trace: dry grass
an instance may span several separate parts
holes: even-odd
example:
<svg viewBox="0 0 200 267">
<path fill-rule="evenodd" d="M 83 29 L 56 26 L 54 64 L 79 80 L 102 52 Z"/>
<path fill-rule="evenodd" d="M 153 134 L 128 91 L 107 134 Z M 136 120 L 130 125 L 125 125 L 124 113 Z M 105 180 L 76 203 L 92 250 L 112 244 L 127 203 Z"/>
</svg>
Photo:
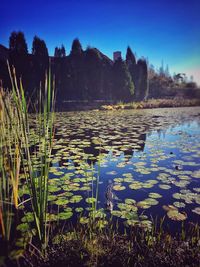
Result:
<svg viewBox="0 0 200 267">
<path fill-rule="evenodd" d="M 114 105 L 104 105 L 100 108 L 103 110 L 114 110 L 133 109 L 146 109 L 153 108 L 180 107 L 199 106 L 200 106 L 200 99 L 189 99 L 179 98 L 176 98 L 172 99 L 150 99 L 146 101 L 134 102 L 129 103 L 125 103 L 119 102 L 118 104 Z"/>
</svg>

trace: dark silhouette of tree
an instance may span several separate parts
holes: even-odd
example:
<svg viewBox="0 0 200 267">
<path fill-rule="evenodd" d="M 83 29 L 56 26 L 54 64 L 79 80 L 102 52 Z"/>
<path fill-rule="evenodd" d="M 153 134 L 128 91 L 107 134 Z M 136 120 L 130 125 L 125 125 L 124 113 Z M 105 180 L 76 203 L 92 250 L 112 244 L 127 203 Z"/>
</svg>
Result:
<svg viewBox="0 0 200 267">
<path fill-rule="evenodd" d="M 134 54 L 129 46 L 127 47 L 126 58 L 126 63 L 128 67 L 132 80 L 134 84 L 134 88 L 135 87 L 137 80 L 136 73 L 137 75 L 137 70 L 136 59 Z"/>
<path fill-rule="evenodd" d="M 60 57 L 59 48 L 57 47 L 55 47 L 54 53 L 54 57 Z"/>
<path fill-rule="evenodd" d="M 129 46 L 127 47 L 126 58 L 126 62 L 128 66 L 133 65 L 137 64 L 136 63 L 136 59 L 134 54 Z"/>
<path fill-rule="evenodd" d="M 32 54 L 39 57 L 48 57 L 48 50 L 46 45 L 44 41 L 45 40 L 40 39 L 39 37 L 35 36 L 33 40 L 32 49 Z"/>
<path fill-rule="evenodd" d="M 55 47 L 54 56 L 55 57 L 61 58 L 66 56 L 65 46 L 64 48 L 63 44 L 59 49 L 59 47 Z"/>
<path fill-rule="evenodd" d="M 134 94 L 134 84 L 131 77 L 130 73 L 126 64 L 122 59 L 117 59 L 119 60 L 116 60 L 113 66 L 113 93 L 114 99 L 118 100 L 127 101 L 131 101 Z"/>
<path fill-rule="evenodd" d="M 56 47 L 51 67 L 53 73 L 55 78 L 55 86 L 57 93 L 57 101 L 59 109 L 62 105 L 64 100 L 76 100 L 74 101 L 86 100 L 91 102 L 95 100 L 111 100 L 115 102 L 120 100 L 124 101 L 143 100 L 148 97 L 159 98 L 170 96 L 171 97 L 175 96 L 180 88 L 185 90 L 180 92 L 187 97 L 197 96 L 197 86 L 192 79 L 189 83 L 184 73 L 179 73 L 173 77 L 170 75 L 168 67 L 161 66 L 157 71 L 152 65 L 148 66 L 146 59 L 139 59 L 136 64 L 136 58 L 130 47 L 127 47 L 126 60 L 119 59 L 115 63 L 97 49 L 89 47 L 84 51 L 79 40 L 75 39 L 72 44 L 70 55 L 66 56 L 65 46 Z M 49 67 L 49 59 L 47 47 L 44 41 L 35 35 L 33 42 L 32 55 L 28 54 L 27 44 L 23 32 L 12 32 L 9 41 L 10 50 L 0 45 L 0 79 L 10 87 L 10 78 L 6 76 L 7 70 L 6 60 L 9 59 L 10 64 L 15 66 L 16 71 L 17 81 L 22 78 L 27 95 L 31 95 L 40 88 L 45 88 L 45 75 Z M 35 99 L 38 99 L 36 94 Z"/>
<path fill-rule="evenodd" d="M 71 53 L 69 54 L 74 55 L 81 55 L 83 51 L 82 48 L 81 44 L 79 40 L 80 39 L 75 38 L 77 39 L 74 39 L 72 44 Z"/>
<path fill-rule="evenodd" d="M 103 94 L 102 82 L 103 80 L 103 69 L 102 58 L 99 52 L 96 48 L 92 48 L 88 47 L 85 52 L 85 65 L 84 63 L 85 69 L 85 86 L 86 92 L 83 94 L 86 95 L 91 99 L 98 99 L 104 97 Z"/>
<path fill-rule="evenodd" d="M 31 71 L 34 82 L 31 86 L 36 93 L 35 94 L 36 99 L 37 97 L 37 93 L 39 89 L 40 88 L 44 89 L 45 87 L 45 77 L 47 72 L 49 68 L 49 61 L 48 50 L 44 40 L 40 39 L 39 37 L 35 36 L 33 40 L 32 47 L 32 56 L 33 54 L 32 60 Z"/>
<path fill-rule="evenodd" d="M 136 77 L 137 77 L 136 81 L 136 85 L 135 96 L 136 100 L 142 100 L 147 98 L 148 96 L 148 69 L 146 60 L 142 59 L 139 59 L 137 62 L 137 72 Z"/>
<path fill-rule="evenodd" d="M 23 55 L 26 55 L 28 52 L 27 44 L 24 36 L 24 33 L 20 31 L 19 32 L 15 32 L 15 31 L 11 33 L 9 40 L 9 48 L 11 52 Z"/>
<path fill-rule="evenodd" d="M 61 57 L 65 57 L 66 55 L 66 51 L 64 45 L 62 45 L 61 48 Z"/>
</svg>

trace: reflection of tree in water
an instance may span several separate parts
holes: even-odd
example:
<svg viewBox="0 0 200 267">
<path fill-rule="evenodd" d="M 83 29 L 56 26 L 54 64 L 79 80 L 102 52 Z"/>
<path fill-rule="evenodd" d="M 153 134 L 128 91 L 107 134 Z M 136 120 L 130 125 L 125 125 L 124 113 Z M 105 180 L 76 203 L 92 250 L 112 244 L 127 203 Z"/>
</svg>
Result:
<svg viewBox="0 0 200 267">
<path fill-rule="evenodd" d="M 66 118 L 66 114 L 62 114 L 58 121 L 56 135 L 56 139 L 60 146 L 63 139 L 63 144 L 67 149 L 68 145 L 70 148 L 66 150 L 68 155 L 63 159 L 62 150 L 59 154 L 59 149 L 55 150 L 55 156 L 57 151 L 60 158 L 60 166 L 63 166 L 64 162 L 72 161 L 77 155 L 77 161 L 74 162 L 74 166 L 79 165 L 79 161 L 86 161 L 90 164 L 95 164 L 100 153 L 106 155 L 112 150 L 112 155 L 116 157 L 123 153 L 126 159 L 133 157 L 134 151 L 144 151 L 146 138 L 157 132 L 158 136 L 165 137 L 167 130 L 173 131 L 174 127 L 195 121 L 193 115 L 178 111 L 178 113 L 172 110 L 165 110 L 165 112 L 157 110 L 149 111 L 144 110 L 133 113 L 127 111 L 115 114 L 117 113 L 105 113 L 101 112 L 97 113 L 88 112 L 79 114 L 75 113 L 70 117 Z M 199 120 L 195 117 L 197 124 L 199 124 Z"/>
<path fill-rule="evenodd" d="M 97 162 L 99 154 L 103 154 L 107 155 L 110 151 L 103 146 L 101 146 L 101 144 L 97 145 L 90 140 L 92 140 L 92 137 L 96 137 L 98 135 L 91 130 L 86 129 L 88 130 L 85 131 L 85 136 L 87 136 L 87 139 L 91 141 L 91 143 L 90 146 L 82 148 L 82 153 L 84 153 L 84 157 L 89 164 L 94 164 Z M 146 138 L 146 133 L 141 133 L 138 131 L 136 131 L 137 135 L 137 141 L 133 142 L 131 142 L 131 146 L 129 146 L 124 151 L 120 150 L 120 144 L 119 147 L 114 149 L 112 154 L 114 155 L 112 156 L 116 156 L 119 152 L 124 153 L 124 156 L 128 156 L 130 159 L 133 155 L 135 149 L 131 147 L 135 145 L 137 146 L 136 150 L 138 151 L 144 151 Z M 84 140 L 84 137 L 77 134 L 72 137 L 76 139 Z M 113 142 L 114 141 L 110 140 L 105 145 L 111 148 L 113 147 Z M 62 166 L 64 162 L 68 162 L 71 160 L 65 160 L 61 158 L 59 164 L 60 168 Z M 114 139 L 115 141 L 120 143 L 123 145 L 122 141 L 123 137 L 122 138 L 118 138 Z M 71 151 L 69 152 L 70 156 L 77 156 L 76 152 Z M 77 167 L 80 165 L 78 162 L 73 162 L 74 166 Z M 119 134 L 113 134 L 112 136 L 117 138 Z M 80 156 L 80 161 L 81 161 L 86 160 L 81 157 Z M 125 131 L 125 128 L 121 130 Z M 54 152 L 58 151 L 59 150 L 55 150 Z"/>
</svg>

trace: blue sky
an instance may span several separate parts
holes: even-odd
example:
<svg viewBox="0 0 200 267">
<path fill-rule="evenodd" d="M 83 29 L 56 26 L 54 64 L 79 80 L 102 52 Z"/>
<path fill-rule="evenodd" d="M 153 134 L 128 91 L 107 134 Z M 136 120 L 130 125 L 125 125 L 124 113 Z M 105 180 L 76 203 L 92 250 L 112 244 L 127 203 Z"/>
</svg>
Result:
<svg viewBox="0 0 200 267">
<path fill-rule="evenodd" d="M 171 72 L 186 72 L 189 76 L 193 74 L 195 79 L 200 83 L 200 0 L 111 0 L 59 0 L 55 1 L 49 0 L 32 1 L 26 0 L 1 0 L 0 11 L 0 42 L 8 47 L 8 41 L 11 31 L 16 30 L 24 31 L 30 52 L 31 50 L 33 36 L 37 35 L 45 41 L 52 56 L 55 47 L 64 44 L 68 54 L 70 51 L 72 40 L 78 36 L 84 49 L 89 45 L 99 48 L 105 54 L 112 58 L 113 51 L 118 50 L 122 51 L 123 58 L 125 56 L 127 45 L 130 45 L 132 49 L 139 57 L 143 56 L 148 58 L 150 62 L 158 69 L 163 59 L 164 64 L 168 64 Z"/>
</svg>

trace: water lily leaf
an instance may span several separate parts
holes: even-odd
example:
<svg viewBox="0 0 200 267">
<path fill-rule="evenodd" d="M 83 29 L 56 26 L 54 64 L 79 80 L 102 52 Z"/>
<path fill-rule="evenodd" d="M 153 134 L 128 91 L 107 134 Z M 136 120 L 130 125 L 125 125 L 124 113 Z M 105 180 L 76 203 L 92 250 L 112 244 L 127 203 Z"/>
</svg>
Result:
<svg viewBox="0 0 200 267">
<path fill-rule="evenodd" d="M 113 189 L 117 191 L 121 191 L 126 189 L 126 187 L 121 185 L 122 184 L 117 184 L 113 186 Z"/>
<path fill-rule="evenodd" d="M 92 197 L 88 197 L 90 198 L 86 198 L 85 200 L 87 203 L 91 204 L 96 202 L 96 198 Z"/>
<path fill-rule="evenodd" d="M 124 179 L 122 178 L 114 178 L 114 182 L 119 183 L 123 182 Z"/>
<path fill-rule="evenodd" d="M 75 195 L 73 197 L 72 195 L 72 199 L 71 197 L 69 201 L 71 203 L 78 203 L 84 198 L 80 195 Z"/>
<path fill-rule="evenodd" d="M 33 213 L 29 212 L 27 212 L 24 217 L 22 217 L 21 221 L 23 222 L 27 222 L 27 223 L 35 221 L 34 220 L 34 218 Z"/>
<path fill-rule="evenodd" d="M 131 205 L 137 204 L 135 203 L 137 202 L 133 199 L 125 199 L 125 203 Z"/>
<path fill-rule="evenodd" d="M 115 210 L 111 211 L 111 213 L 113 216 L 120 217 L 122 216 L 122 212 L 118 210 Z"/>
<path fill-rule="evenodd" d="M 136 182 L 129 185 L 129 187 L 130 189 L 137 190 L 142 188 L 142 184 L 140 182 Z"/>
<path fill-rule="evenodd" d="M 173 209 L 169 210 L 167 213 L 167 215 L 171 220 L 178 221 L 183 221 L 187 219 L 187 214 L 184 212 L 180 212 L 177 210 L 171 210 Z"/>
<path fill-rule="evenodd" d="M 55 204 L 60 206 L 68 204 L 70 202 L 66 199 L 61 199 L 61 198 L 57 200 L 56 199 Z"/>
<path fill-rule="evenodd" d="M 186 206 L 185 203 L 176 201 L 176 202 L 173 203 L 174 206 L 178 208 L 184 208 Z"/>
<path fill-rule="evenodd" d="M 22 223 L 17 226 L 17 230 L 22 231 L 20 232 L 25 232 L 29 230 L 29 224 L 27 223 Z"/>
<path fill-rule="evenodd" d="M 149 197 L 152 198 L 162 198 L 162 194 L 161 196 L 160 194 L 151 192 L 150 194 L 149 192 Z"/>
<path fill-rule="evenodd" d="M 83 224 L 88 224 L 89 222 L 89 218 L 85 217 L 81 217 L 80 219 L 80 223 Z"/>
<path fill-rule="evenodd" d="M 79 213 L 83 211 L 84 209 L 82 207 L 78 207 L 74 210 Z"/>
<path fill-rule="evenodd" d="M 171 188 L 172 187 L 166 184 L 161 184 L 158 186 L 162 189 L 167 190 Z"/>
<path fill-rule="evenodd" d="M 58 214 L 58 218 L 61 220 L 66 220 L 72 217 L 73 213 L 69 211 L 70 212 L 61 212 Z"/>
<path fill-rule="evenodd" d="M 200 207 L 196 207 L 196 208 L 192 210 L 192 212 L 197 214 L 200 215 Z"/>
<path fill-rule="evenodd" d="M 144 201 L 140 201 L 137 203 L 137 207 L 144 209 L 147 209 L 151 207 L 151 206 L 147 201 L 143 200 Z"/>
<path fill-rule="evenodd" d="M 159 203 L 157 199 L 153 198 L 148 198 L 144 200 L 147 204 L 148 205 L 157 205 Z"/>
</svg>

